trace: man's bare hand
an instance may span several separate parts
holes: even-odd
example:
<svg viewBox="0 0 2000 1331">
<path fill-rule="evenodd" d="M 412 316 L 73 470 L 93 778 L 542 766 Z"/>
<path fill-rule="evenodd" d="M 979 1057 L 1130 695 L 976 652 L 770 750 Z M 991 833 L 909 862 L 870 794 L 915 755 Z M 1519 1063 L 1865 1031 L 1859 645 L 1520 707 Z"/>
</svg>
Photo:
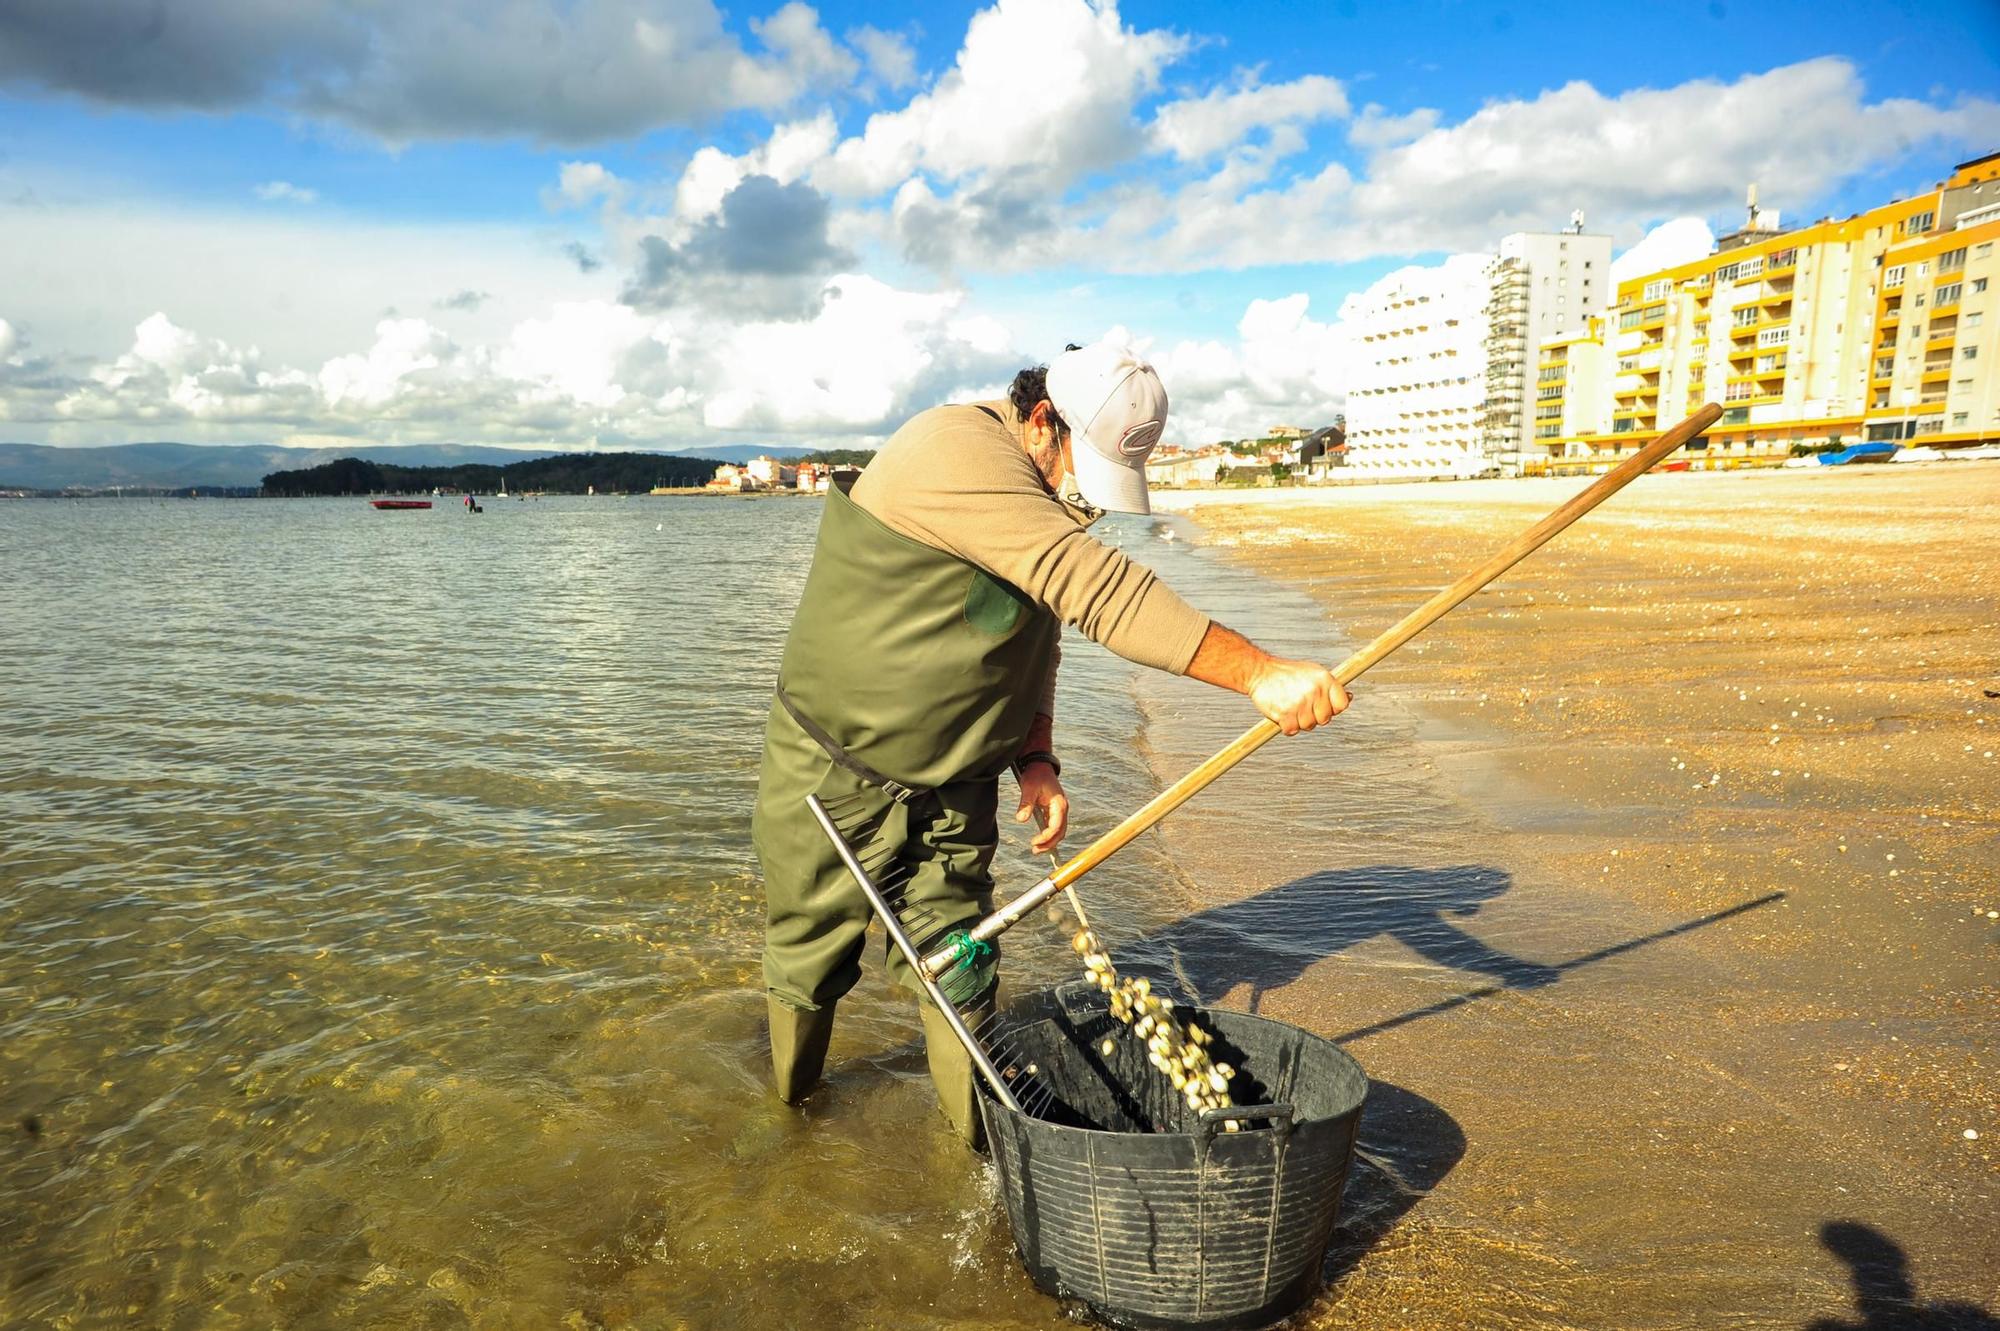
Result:
<svg viewBox="0 0 2000 1331">
<path fill-rule="evenodd" d="M 1047 763 L 1035 762 L 1026 766 L 1017 775 L 1020 791 L 1020 803 L 1014 821 L 1025 824 L 1039 812 L 1043 821 L 1043 828 L 1030 844 L 1036 854 L 1050 853 L 1058 846 L 1066 834 L 1069 804 L 1059 778 Z"/>
<path fill-rule="evenodd" d="M 1248 694 L 1256 708 L 1290 737 L 1330 721 L 1350 704 L 1350 695 L 1327 668 L 1310 662 L 1269 658 L 1259 667 Z"/>
</svg>

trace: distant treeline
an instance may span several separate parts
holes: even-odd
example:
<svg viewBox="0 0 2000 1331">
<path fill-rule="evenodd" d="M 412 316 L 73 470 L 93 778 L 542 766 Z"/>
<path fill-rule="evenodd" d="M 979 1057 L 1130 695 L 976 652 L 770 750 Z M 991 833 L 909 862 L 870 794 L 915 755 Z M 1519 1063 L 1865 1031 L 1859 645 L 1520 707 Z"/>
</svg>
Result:
<svg viewBox="0 0 2000 1331">
<path fill-rule="evenodd" d="M 591 453 L 551 456 L 500 465 L 483 464 L 419 467 L 380 464 L 357 458 L 343 458 L 315 467 L 273 472 L 263 477 L 263 493 L 275 497 L 416 493 L 436 489 L 461 493 L 494 493 L 504 485 L 512 491 L 537 491 L 555 494 L 582 494 L 592 488 L 599 492 L 645 492 L 656 486 L 693 488 L 707 484 L 719 463 L 701 458 L 635 453 Z"/>
<path fill-rule="evenodd" d="M 782 460 L 789 464 L 808 462 L 829 465 L 849 465 L 864 467 L 875 457 L 875 449 L 830 449 L 814 451 Z"/>
</svg>

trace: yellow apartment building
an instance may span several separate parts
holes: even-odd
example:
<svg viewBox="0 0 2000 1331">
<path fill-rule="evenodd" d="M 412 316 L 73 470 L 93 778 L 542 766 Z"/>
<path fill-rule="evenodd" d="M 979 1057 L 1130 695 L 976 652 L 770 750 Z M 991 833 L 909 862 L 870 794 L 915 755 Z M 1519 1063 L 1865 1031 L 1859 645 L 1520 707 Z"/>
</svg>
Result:
<svg viewBox="0 0 2000 1331">
<path fill-rule="evenodd" d="M 1938 229 L 1912 234 L 1886 252 L 1875 313 L 1869 395 L 1864 415 L 1867 440 L 1948 447 L 1974 445 L 2000 437 L 2000 379 L 1992 371 L 2000 351 L 1993 284 L 2000 271 L 1994 243 L 2000 239 L 2000 154 L 1961 166 L 1942 191 Z"/>
<path fill-rule="evenodd" d="M 1798 445 L 1845 444 L 1871 439 L 1961 445 L 2000 437 L 1993 374 L 1994 320 L 1985 307 L 1995 262 L 1991 241 L 2000 234 L 2000 153 L 1960 165 L 1936 190 L 1851 216 L 1784 232 L 1752 206 L 1750 223 L 1701 260 L 1620 282 L 1608 319 L 1611 366 L 1598 398 L 1608 420 L 1594 428 L 1592 412 L 1570 407 L 1580 385 L 1573 369 L 1578 343 L 1560 338 L 1543 343 L 1542 366 L 1565 362 L 1563 411 L 1538 419 L 1536 442 L 1548 451 L 1540 466 L 1551 471 L 1603 470 L 1710 399 L 1724 405 L 1724 417 L 1683 459 L 1700 468 L 1777 465 Z"/>
<path fill-rule="evenodd" d="M 1539 454 L 1524 458 L 1523 474 L 1548 474 L 1556 461 L 1567 461 L 1573 468 L 1588 465 L 1594 453 L 1582 440 L 1608 432 L 1613 351 L 1605 317 L 1598 316 L 1541 344 L 1532 406 L 1533 436 Z"/>
</svg>

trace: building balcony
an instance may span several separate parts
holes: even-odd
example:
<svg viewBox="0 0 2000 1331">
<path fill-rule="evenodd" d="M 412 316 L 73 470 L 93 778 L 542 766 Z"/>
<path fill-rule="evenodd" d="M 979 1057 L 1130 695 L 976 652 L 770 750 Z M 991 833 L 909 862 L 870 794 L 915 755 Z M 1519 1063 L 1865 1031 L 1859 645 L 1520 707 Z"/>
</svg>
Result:
<svg viewBox="0 0 2000 1331">
<path fill-rule="evenodd" d="M 1958 331 L 1955 322 L 1953 325 L 1942 329 L 1933 327 L 1927 335 L 1926 341 L 1928 346 L 1935 346 L 1953 341 Z"/>
<path fill-rule="evenodd" d="M 1935 382 L 1940 382 L 1948 380 L 1952 372 L 1952 364 L 1949 361 L 1935 364 L 1926 364 L 1920 377 L 1920 382 L 1927 384 Z"/>
<path fill-rule="evenodd" d="M 1878 313 L 1876 322 L 1878 327 L 1884 328 L 1891 327 L 1899 323 L 1901 318 L 1901 309 L 1887 309 Z"/>
</svg>

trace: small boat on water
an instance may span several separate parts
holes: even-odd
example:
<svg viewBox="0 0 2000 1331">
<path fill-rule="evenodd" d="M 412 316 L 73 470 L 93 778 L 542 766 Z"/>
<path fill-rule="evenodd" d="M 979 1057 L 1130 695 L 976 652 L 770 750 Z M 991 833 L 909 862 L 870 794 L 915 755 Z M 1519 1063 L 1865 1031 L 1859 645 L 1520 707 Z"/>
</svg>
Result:
<svg viewBox="0 0 2000 1331">
<path fill-rule="evenodd" d="M 426 510 L 432 508 L 432 502 L 428 500 L 384 499 L 370 500 L 372 507 L 379 510 Z"/>
</svg>

